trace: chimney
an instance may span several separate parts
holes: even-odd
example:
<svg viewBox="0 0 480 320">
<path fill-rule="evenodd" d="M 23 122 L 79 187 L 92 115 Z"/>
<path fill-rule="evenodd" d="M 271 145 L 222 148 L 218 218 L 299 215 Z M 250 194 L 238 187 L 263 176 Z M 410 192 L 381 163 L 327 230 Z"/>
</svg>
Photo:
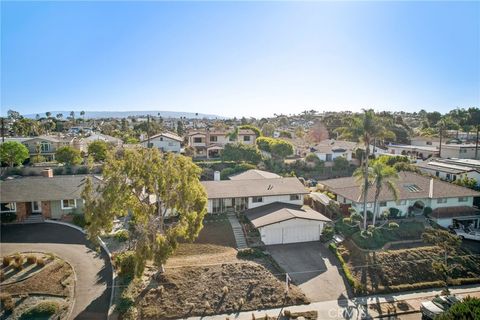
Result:
<svg viewBox="0 0 480 320">
<path fill-rule="evenodd" d="M 430 180 L 429 191 L 429 198 L 433 198 L 433 186 L 434 182 L 432 177 Z"/>
<path fill-rule="evenodd" d="M 214 181 L 219 181 L 221 180 L 220 175 L 220 171 L 214 171 Z"/>
<path fill-rule="evenodd" d="M 52 178 L 53 176 L 53 170 L 51 168 L 47 168 L 43 170 L 42 171 L 42 175 L 43 177 Z"/>
</svg>

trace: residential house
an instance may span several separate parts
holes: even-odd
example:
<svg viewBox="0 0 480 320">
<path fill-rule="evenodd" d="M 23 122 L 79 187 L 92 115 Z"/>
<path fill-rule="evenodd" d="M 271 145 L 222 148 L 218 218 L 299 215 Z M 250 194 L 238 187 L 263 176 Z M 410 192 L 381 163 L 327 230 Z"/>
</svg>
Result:
<svg viewBox="0 0 480 320">
<path fill-rule="evenodd" d="M 70 136 L 53 136 L 42 135 L 44 136 L 33 137 L 23 141 L 22 143 L 28 148 L 31 157 L 38 154 L 44 157 L 46 161 L 55 161 L 55 154 L 58 148 L 66 146 L 72 147 L 82 152 L 86 152 L 86 145 L 83 138 L 79 138 Z"/>
<path fill-rule="evenodd" d="M 180 153 L 181 149 L 181 144 L 183 141 L 183 139 L 177 135 L 173 133 L 167 132 L 163 132 L 143 140 L 139 143 L 144 147 L 157 148 L 163 152 L 167 152 Z"/>
<path fill-rule="evenodd" d="M 281 176 L 275 173 L 270 172 L 261 170 L 253 169 L 251 169 L 238 174 L 233 175 L 228 178 L 231 180 L 250 180 L 265 179 L 282 178 Z"/>
<path fill-rule="evenodd" d="M 464 159 L 449 159 L 435 158 L 414 164 L 423 172 L 447 181 L 452 182 L 465 177 L 477 180 L 477 185 L 480 185 L 480 160 Z"/>
<path fill-rule="evenodd" d="M 469 159 L 480 159 L 480 150 L 477 152 L 475 144 L 442 144 L 440 158 L 448 158 Z"/>
<path fill-rule="evenodd" d="M 201 131 L 196 130 L 188 133 L 188 144 L 193 150 L 194 157 L 199 157 L 214 158 L 219 157 L 221 152 L 226 144 L 231 143 L 239 142 L 252 145 L 255 144 L 256 136 L 255 132 L 249 129 L 238 129 L 238 133 L 232 136 L 233 130 L 226 130 L 208 129 Z"/>
<path fill-rule="evenodd" d="M 83 139 L 87 145 L 95 141 L 103 141 L 115 147 L 120 147 L 123 145 L 123 141 L 119 138 L 114 137 L 109 135 L 98 133 L 93 133 L 88 136 L 83 138 Z"/>
<path fill-rule="evenodd" d="M 317 155 L 320 160 L 327 162 L 331 162 L 339 157 L 343 157 L 350 162 L 354 157 L 354 152 L 357 147 L 357 143 L 355 142 L 346 141 L 329 139 L 322 141 L 313 147 L 312 146 L 311 151 Z"/>
<path fill-rule="evenodd" d="M 393 193 L 385 186 L 381 190 L 378 201 L 379 209 L 379 214 L 391 208 L 395 208 L 399 210 L 399 216 L 405 216 L 410 212 L 417 215 L 422 215 L 424 207 L 430 207 L 434 210 L 440 208 L 455 208 L 460 212 L 449 217 L 451 223 L 455 222 L 460 223 L 469 224 L 474 223 L 475 227 L 479 227 L 480 217 L 472 219 L 470 209 L 462 215 L 461 211 L 466 207 L 472 207 L 478 200 L 480 196 L 479 192 L 443 181 L 411 172 L 399 172 L 399 178 L 395 183 L 398 193 L 398 200 L 395 200 Z M 363 196 L 360 186 L 360 182 L 354 177 L 342 178 L 320 181 L 318 186 L 336 195 L 336 199 L 342 208 L 344 213 L 348 212 L 348 208 L 352 207 L 359 212 L 363 212 Z M 373 213 L 374 205 L 375 186 L 369 188 L 367 203 L 367 209 Z M 444 213 L 443 219 L 449 218 Z"/>
<path fill-rule="evenodd" d="M 86 175 L 71 175 L 53 176 L 52 169 L 45 169 L 42 176 L 34 176 L 9 179 L 0 182 L 1 204 L 0 214 L 7 212 L 15 212 L 17 215 L 17 221 L 23 221 L 27 219 L 32 215 L 37 215 L 47 219 L 62 219 L 63 215 L 74 214 L 79 214 L 83 213 L 83 201 L 81 198 L 81 194 L 86 177 Z M 95 177 L 93 183 L 95 184 L 101 181 Z"/>
<path fill-rule="evenodd" d="M 413 146 L 423 146 L 438 147 L 440 144 L 440 139 L 436 137 L 430 137 L 416 136 L 418 137 L 413 137 L 410 139 L 412 147 Z"/>
<path fill-rule="evenodd" d="M 407 156 L 414 159 L 419 159 L 424 160 L 433 157 L 439 157 L 439 150 L 436 146 L 431 146 L 401 145 L 388 145 L 388 153 L 392 155 L 402 155 Z"/>
</svg>

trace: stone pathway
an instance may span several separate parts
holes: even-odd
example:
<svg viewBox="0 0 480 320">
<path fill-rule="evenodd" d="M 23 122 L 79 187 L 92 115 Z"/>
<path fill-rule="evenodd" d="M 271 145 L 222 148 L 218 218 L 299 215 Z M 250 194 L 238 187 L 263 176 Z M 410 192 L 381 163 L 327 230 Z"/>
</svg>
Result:
<svg viewBox="0 0 480 320">
<path fill-rule="evenodd" d="M 237 246 L 237 249 L 243 249 L 248 248 L 248 247 L 243 231 L 243 229 L 236 216 L 235 213 L 228 213 L 227 216 L 232 228 L 236 242 Z"/>
</svg>

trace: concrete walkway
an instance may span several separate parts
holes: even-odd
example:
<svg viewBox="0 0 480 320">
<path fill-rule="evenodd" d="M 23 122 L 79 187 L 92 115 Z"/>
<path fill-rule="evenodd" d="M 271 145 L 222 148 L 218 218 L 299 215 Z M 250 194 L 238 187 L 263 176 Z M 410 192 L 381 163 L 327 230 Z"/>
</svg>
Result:
<svg viewBox="0 0 480 320">
<path fill-rule="evenodd" d="M 235 213 L 228 213 L 227 216 L 232 228 L 234 236 L 236 241 L 237 247 L 238 250 L 248 248 L 244 233 L 243 234 L 243 229 L 236 216 Z"/>
<path fill-rule="evenodd" d="M 355 320 L 377 318 L 379 314 L 368 308 L 368 305 L 392 301 L 428 300 L 435 295 L 440 293 L 441 289 L 433 289 L 415 292 L 370 296 L 351 299 L 332 300 L 312 303 L 308 305 L 299 305 L 280 308 L 240 312 L 235 314 L 226 314 L 211 316 L 207 319 L 220 320 L 230 319 L 249 320 L 253 319 L 252 314 L 256 317 L 262 317 L 266 315 L 271 316 L 277 316 L 286 309 L 292 312 L 318 311 L 318 319 L 327 320 L 342 319 Z M 453 294 L 462 295 L 471 295 L 478 296 L 480 291 L 480 286 L 470 286 L 458 287 L 454 289 L 450 289 Z M 199 320 L 205 318 L 199 317 L 190 317 L 189 320 Z M 412 305 L 418 305 L 418 303 L 412 303 Z"/>
</svg>

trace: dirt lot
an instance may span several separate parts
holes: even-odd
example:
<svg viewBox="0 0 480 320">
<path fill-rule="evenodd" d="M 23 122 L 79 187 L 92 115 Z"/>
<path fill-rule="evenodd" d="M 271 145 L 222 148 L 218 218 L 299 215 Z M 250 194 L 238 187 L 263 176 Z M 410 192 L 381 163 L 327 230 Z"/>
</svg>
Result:
<svg viewBox="0 0 480 320">
<path fill-rule="evenodd" d="M 136 319 L 153 319 L 178 318 L 188 316 L 198 316 L 232 312 L 240 310 L 252 310 L 260 308 L 269 308 L 295 304 L 308 303 L 307 298 L 297 287 L 291 285 L 288 296 L 285 296 L 285 284 L 282 276 L 279 271 L 267 257 L 260 257 L 253 260 L 238 259 L 233 234 L 228 220 L 218 220 L 216 221 L 206 221 L 198 239 L 192 244 L 181 244 L 173 257 L 167 261 L 165 274 L 156 274 L 156 270 L 150 268 L 150 273 L 144 278 L 143 282 L 135 293 L 135 305 L 137 309 Z"/>
<path fill-rule="evenodd" d="M 400 289 L 406 290 L 410 290 L 435 286 L 439 286 L 438 282 L 442 280 L 442 277 L 432 271 L 432 261 L 444 259 L 443 252 L 439 247 L 433 246 L 426 246 L 408 249 L 394 250 L 364 253 L 357 250 L 346 242 L 339 249 L 349 266 L 352 273 L 361 283 L 365 285 L 368 293 L 374 293 L 396 291 Z M 472 255 L 468 252 L 461 250 L 449 254 L 448 261 L 448 266 L 455 266 L 449 274 L 450 278 L 455 279 L 476 279 L 480 280 L 480 257 Z"/>
</svg>

